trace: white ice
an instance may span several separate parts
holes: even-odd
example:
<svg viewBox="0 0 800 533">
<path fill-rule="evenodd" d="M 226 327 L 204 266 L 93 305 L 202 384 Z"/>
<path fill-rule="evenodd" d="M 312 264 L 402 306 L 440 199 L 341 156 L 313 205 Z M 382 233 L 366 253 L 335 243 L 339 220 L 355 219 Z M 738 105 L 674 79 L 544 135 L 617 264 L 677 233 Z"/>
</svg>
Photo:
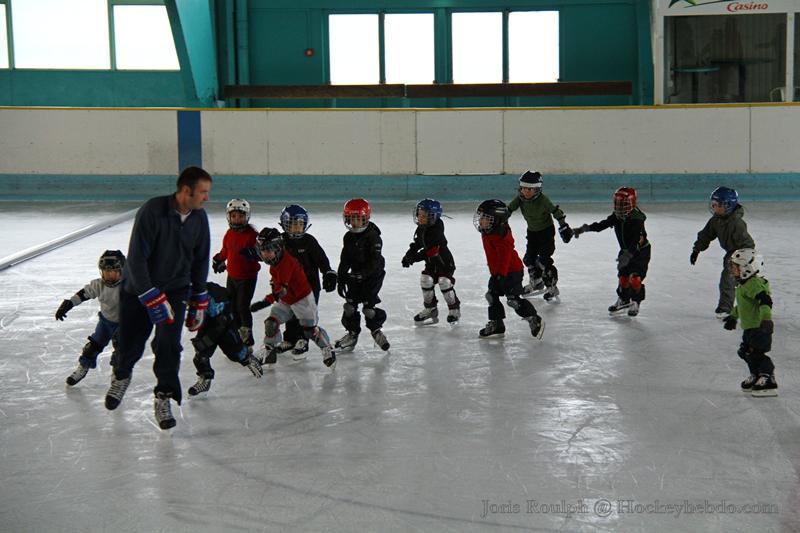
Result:
<svg viewBox="0 0 800 533">
<path fill-rule="evenodd" d="M 798 283 L 800 215 L 793 204 L 749 204 L 746 219 L 765 260 L 774 295 L 775 332 L 773 350 L 781 396 L 756 399 L 738 390 L 748 370 L 736 354 L 742 331 L 727 332 L 713 316 L 722 253 L 716 242 L 692 268 L 687 261 L 694 238 L 710 214 L 702 204 L 643 204 L 654 252 L 640 316 L 609 318 L 606 308 L 615 300 L 614 232 L 590 233 L 556 250 L 561 304 L 533 301 L 548 323 L 543 341 L 532 339 L 526 324 L 510 312 L 504 340 L 479 340 L 476 333 L 486 322 L 485 286 L 488 275 L 479 236 L 472 225 L 473 204 L 446 205 L 446 232 L 457 262 L 456 287 L 463 306 L 460 324 L 414 328 L 411 318 L 421 307 L 418 266 L 404 270 L 399 263 L 413 233 L 411 205 L 373 203 L 373 219 L 383 231 L 388 272 L 381 296 L 389 317 L 385 327 L 392 349 L 382 353 L 365 332 L 353 354 L 342 354 L 334 373 L 325 368 L 315 346 L 304 364 L 284 358 L 259 381 L 218 352 L 212 361 L 218 374 L 208 395 L 183 400 L 175 430 L 161 431 L 154 422 L 152 356 L 148 349 L 119 410 L 108 412 L 102 402 L 111 377 L 107 350 L 85 380 L 71 388 L 64 383 L 96 321 L 97 303 L 89 301 L 71 311 L 65 323 L 54 321 L 56 306 L 97 275 L 96 258 L 106 248 L 126 248 L 131 224 L 125 223 L 0 273 L 0 531 L 400 531 L 799 531 L 800 405 L 798 401 Z M 9 254 L 131 207 L 116 204 L 6 205 L 0 214 L 2 250 Z M 311 204 L 312 230 L 336 265 L 344 230 L 337 204 Z M 320 310 L 321 324 L 334 337 L 342 336 L 340 298 L 323 292 Z M 606 217 L 610 204 L 564 205 L 572 226 Z M 252 220 L 260 227 L 275 224 L 281 206 L 256 203 Z M 226 226 L 221 205 L 211 203 L 212 248 L 218 248 Z M 195 380 L 187 332 L 181 375 L 184 392 Z M 512 219 L 518 250 L 524 254 L 524 223 L 518 213 Z M 265 312 L 256 315 L 257 338 L 262 336 Z M 257 294 L 264 295 L 268 275 L 262 273 Z M 210 278 L 224 284 L 224 273 Z"/>
</svg>

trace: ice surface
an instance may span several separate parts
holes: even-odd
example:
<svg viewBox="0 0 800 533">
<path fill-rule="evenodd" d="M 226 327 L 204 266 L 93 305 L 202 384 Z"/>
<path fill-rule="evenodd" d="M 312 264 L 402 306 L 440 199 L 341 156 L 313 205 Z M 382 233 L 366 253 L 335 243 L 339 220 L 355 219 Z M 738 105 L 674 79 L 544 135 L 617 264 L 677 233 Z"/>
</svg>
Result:
<svg viewBox="0 0 800 533">
<path fill-rule="evenodd" d="M 335 372 L 327 371 L 313 345 L 306 363 L 293 364 L 287 356 L 260 381 L 219 353 L 212 360 L 218 374 L 208 395 L 184 400 L 175 430 L 161 431 L 154 422 L 150 350 L 135 369 L 132 385 L 118 411 L 107 412 L 102 401 L 110 379 L 107 350 L 85 380 L 72 389 L 63 383 L 96 321 L 96 301 L 74 308 L 63 324 L 52 317 L 59 303 L 97 275 L 96 259 L 105 248 L 127 248 L 131 223 L 120 225 L 0 273 L 0 531 L 457 531 L 798 531 L 800 449 L 797 346 L 799 341 L 796 237 L 800 228 L 798 210 L 778 204 L 749 204 L 746 220 L 765 259 L 774 294 L 776 328 L 772 355 L 777 367 L 780 397 L 755 399 L 738 391 L 748 369 L 736 354 L 741 332 L 726 332 L 713 316 L 722 252 L 714 243 L 693 268 L 687 263 L 691 245 L 709 215 L 703 204 L 643 205 L 653 249 L 646 299 L 637 318 L 610 318 L 605 310 L 614 300 L 616 243 L 611 229 L 556 246 L 561 304 L 533 301 L 548 323 L 543 341 L 532 339 L 526 323 L 511 315 L 505 340 L 479 340 L 476 333 L 486 322 L 485 286 L 488 275 L 479 236 L 471 224 L 473 204 L 446 205 L 446 231 L 458 266 L 456 288 L 463 305 L 460 324 L 414 328 L 411 317 L 422 308 L 418 266 L 403 270 L 399 264 L 414 231 L 410 205 L 374 203 L 373 219 L 383 231 L 388 273 L 381 296 L 389 317 L 384 329 L 393 347 L 385 354 L 364 333 L 354 353 L 341 355 Z M 37 203 L 37 207 L 4 205 L 0 243 L 6 255 L 131 207 L 105 204 L 63 207 Z M 312 231 L 337 265 L 343 231 L 338 204 L 311 204 Z M 323 292 L 320 308 L 321 325 L 335 338 L 342 335 L 340 298 Z M 571 225 L 598 220 L 610 213 L 610 205 L 565 205 Z M 276 224 L 280 206 L 256 203 L 252 219 L 259 227 Z M 226 227 L 223 207 L 211 204 L 212 247 L 217 250 Z M 187 331 L 181 377 L 184 390 L 195 381 Z M 518 250 L 524 254 L 524 223 L 518 213 L 512 219 Z M 759 512 L 734 512 L 745 504 L 765 504 Z M 263 335 L 264 311 L 256 315 L 256 338 Z M 257 294 L 263 296 L 268 280 L 264 273 Z M 224 284 L 224 274 L 210 277 Z"/>
</svg>

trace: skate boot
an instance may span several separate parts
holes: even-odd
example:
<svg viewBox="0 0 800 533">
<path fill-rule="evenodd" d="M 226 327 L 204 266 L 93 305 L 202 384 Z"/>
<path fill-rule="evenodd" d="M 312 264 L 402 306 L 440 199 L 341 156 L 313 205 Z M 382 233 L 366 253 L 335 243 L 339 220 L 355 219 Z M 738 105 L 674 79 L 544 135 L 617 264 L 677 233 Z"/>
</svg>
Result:
<svg viewBox="0 0 800 533">
<path fill-rule="evenodd" d="M 292 352 L 292 356 L 293 360 L 297 361 L 304 360 L 307 356 L 308 347 L 309 343 L 306 339 L 300 339 L 294 346 Z"/>
<path fill-rule="evenodd" d="M 261 378 L 263 374 L 263 370 L 261 366 L 260 361 L 250 352 L 246 361 L 246 366 L 256 378 Z"/>
<path fill-rule="evenodd" d="M 489 320 L 484 328 L 479 331 L 480 338 L 488 338 L 496 336 L 502 336 L 506 332 L 504 324 L 502 320 Z"/>
<path fill-rule="evenodd" d="M 334 371 L 336 362 L 336 356 L 334 351 L 331 346 L 327 346 L 322 348 L 323 360 L 323 364 L 327 367 Z"/>
<path fill-rule="evenodd" d="M 726 309 L 720 306 L 718 306 L 715 310 L 715 315 L 717 319 L 721 320 L 725 320 L 730 314 L 730 309 Z"/>
<path fill-rule="evenodd" d="M 72 374 L 66 378 L 66 383 L 71 386 L 75 385 L 83 379 L 87 374 L 90 369 L 84 366 L 79 363 L 79 364 Z"/>
<path fill-rule="evenodd" d="M 447 322 L 452 325 L 457 323 L 460 319 L 461 313 L 460 315 L 460 310 L 459 308 L 455 308 L 448 311 Z"/>
<path fill-rule="evenodd" d="M 547 288 L 543 295 L 543 299 L 547 302 L 552 302 L 558 298 L 560 292 L 556 285 Z"/>
<path fill-rule="evenodd" d="M 113 375 L 111 384 L 106 394 L 105 401 L 105 405 L 108 410 L 115 410 L 121 402 L 127 389 L 130 384 L 131 378 L 118 379 Z"/>
<path fill-rule="evenodd" d="M 260 360 L 261 365 L 273 365 L 277 363 L 277 355 L 279 351 L 278 345 L 274 347 L 270 344 L 265 344 L 264 348 L 260 352 L 262 355 L 261 362 Z"/>
<path fill-rule="evenodd" d="M 544 293 L 546 289 L 544 282 L 542 278 L 532 278 L 528 284 L 523 287 L 523 296 L 532 296 Z"/>
<path fill-rule="evenodd" d="M 751 393 L 753 386 L 759 377 L 754 374 L 750 374 L 746 379 L 741 382 L 741 391 L 747 393 Z"/>
<path fill-rule="evenodd" d="M 352 351 L 356 345 L 358 340 L 358 334 L 349 332 L 343 336 L 343 337 L 336 341 L 334 347 L 342 351 Z"/>
<path fill-rule="evenodd" d="M 286 340 L 282 340 L 276 347 L 277 353 L 284 353 L 293 349 L 295 345 L 291 342 Z"/>
<path fill-rule="evenodd" d="M 426 308 L 414 316 L 415 325 L 430 325 L 435 324 L 439 322 L 438 315 L 438 308 L 435 307 L 431 308 Z"/>
<path fill-rule="evenodd" d="M 239 328 L 239 333 L 241 338 L 243 342 L 246 346 L 254 346 L 254 339 L 252 333 L 252 328 L 244 326 Z"/>
<path fill-rule="evenodd" d="M 778 386 L 774 375 L 760 374 L 751 389 L 751 395 L 755 397 L 769 397 L 778 395 Z"/>
<path fill-rule="evenodd" d="M 631 306 L 631 301 L 628 299 L 623 299 L 622 297 L 618 297 L 617 301 L 608 308 L 609 313 L 613 315 L 617 314 Z"/>
<path fill-rule="evenodd" d="M 542 317 L 538 315 L 533 315 L 524 319 L 529 322 L 530 326 L 531 334 L 537 339 L 541 340 L 543 336 L 545 328 L 545 323 Z"/>
<path fill-rule="evenodd" d="M 375 342 L 383 351 L 387 351 L 390 347 L 390 344 L 387 339 L 384 333 L 379 328 L 371 332 L 373 338 Z"/>
<path fill-rule="evenodd" d="M 160 392 L 156 394 L 154 405 L 155 417 L 161 429 L 164 430 L 172 428 L 176 426 L 176 421 L 172 414 L 170 405 L 171 395 L 167 393 Z"/>
<path fill-rule="evenodd" d="M 638 315 L 639 311 L 639 307 L 640 303 L 635 301 L 631 301 L 627 312 L 628 316 L 634 317 Z"/>
<path fill-rule="evenodd" d="M 188 394 L 191 396 L 195 396 L 201 393 L 206 392 L 210 389 L 212 379 L 200 376 L 195 384 L 191 386 L 188 390 Z"/>
</svg>

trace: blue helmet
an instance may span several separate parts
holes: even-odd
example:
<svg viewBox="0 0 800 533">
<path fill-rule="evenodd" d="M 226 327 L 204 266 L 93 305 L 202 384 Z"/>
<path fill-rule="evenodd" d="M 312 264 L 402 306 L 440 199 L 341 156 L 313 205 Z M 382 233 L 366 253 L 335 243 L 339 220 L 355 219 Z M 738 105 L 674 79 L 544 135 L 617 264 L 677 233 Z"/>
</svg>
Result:
<svg viewBox="0 0 800 533">
<path fill-rule="evenodd" d="M 726 187 L 720 187 L 713 191 L 710 197 L 709 209 L 713 215 L 714 213 L 714 205 L 720 205 L 725 207 L 725 214 L 729 214 L 733 212 L 738 205 L 738 193 L 733 189 Z"/>
<path fill-rule="evenodd" d="M 310 226 L 309 221 L 309 215 L 306 209 L 299 205 L 293 204 L 284 208 L 280 216 L 280 225 L 290 238 L 298 238 L 302 237 Z M 302 221 L 302 227 L 298 227 L 297 221 Z"/>
<path fill-rule="evenodd" d="M 430 226 L 435 224 L 443 214 L 443 209 L 439 201 L 429 198 L 427 198 L 420 201 L 415 207 L 412 214 L 412 218 L 416 224 L 419 224 L 418 215 L 421 211 L 427 214 L 427 221 L 426 225 Z"/>
</svg>

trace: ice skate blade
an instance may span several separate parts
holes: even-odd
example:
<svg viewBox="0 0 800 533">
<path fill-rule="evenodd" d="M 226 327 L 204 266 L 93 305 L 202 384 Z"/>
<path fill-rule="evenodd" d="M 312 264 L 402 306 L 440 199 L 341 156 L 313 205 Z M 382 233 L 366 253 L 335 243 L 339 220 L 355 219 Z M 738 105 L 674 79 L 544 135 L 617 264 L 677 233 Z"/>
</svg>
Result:
<svg viewBox="0 0 800 533">
<path fill-rule="evenodd" d="M 305 361 L 306 360 L 308 355 L 307 352 L 303 352 L 299 354 L 292 354 L 292 358 L 291 356 L 292 361 L 297 362 Z"/>
<path fill-rule="evenodd" d="M 546 324 L 543 320 L 541 326 L 541 327 L 537 334 L 533 335 L 535 339 L 541 340 L 543 337 L 545 330 Z"/>
<path fill-rule="evenodd" d="M 427 326 L 434 325 L 440 322 L 438 318 L 429 318 L 421 321 L 414 321 L 414 325 L 417 327 Z"/>
<path fill-rule="evenodd" d="M 505 337 L 505 332 L 501 332 L 503 333 L 496 333 L 491 335 L 485 336 L 480 336 L 479 334 L 479 339 L 484 340 L 500 339 L 504 337 Z"/>
<path fill-rule="evenodd" d="M 778 389 L 766 389 L 768 390 L 751 391 L 751 396 L 759 398 L 764 397 L 774 397 L 778 396 Z"/>
</svg>

